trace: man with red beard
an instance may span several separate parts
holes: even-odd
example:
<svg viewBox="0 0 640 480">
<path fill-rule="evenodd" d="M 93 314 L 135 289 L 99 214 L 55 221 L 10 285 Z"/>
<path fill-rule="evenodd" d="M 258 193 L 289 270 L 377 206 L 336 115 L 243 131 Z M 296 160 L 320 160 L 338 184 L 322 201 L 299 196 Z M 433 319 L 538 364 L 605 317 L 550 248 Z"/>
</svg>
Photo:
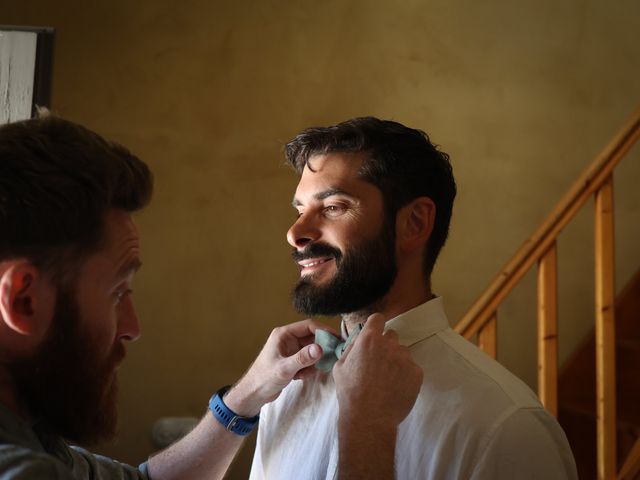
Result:
<svg viewBox="0 0 640 480">
<path fill-rule="evenodd" d="M 233 387 L 223 387 L 211 399 L 209 409 L 195 429 L 183 439 L 136 468 L 91 453 L 81 447 L 69 447 L 67 442 L 91 445 L 115 435 L 117 370 L 125 355 L 125 342 L 136 340 L 140 331 L 130 292 L 134 274 L 141 265 L 139 236 L 130 214 L 143 208 L 152 196 L 152 176 L 147 166 L 125 149 L 80 126 L 47 114 L 39 118 L 0 127 L 0 477 L 4 479 L 117 479 L 151 478 L 155 479 L 221 478 L 247 435 L 257 423 L 262 405 L 275 399 L 289 382 L 316 374 L 313 366 L 324 352 L 314 342 L 314 332 L 323 325 L 308 319 L 273 331 L 253 365 Z M 395 335 L 383 332 L 383 319 L 373 316 L 346 354 L 337 362 L 334 373 L 340 398 L 340 414 L 346 423 L 342 448 L 355 458 L 371 456 L 372 452 L 354 449 L 358 439 L 370 434 L 379 437 L 373 453 L 383 459 L 394 452 L 395 440 L 382 434 L 400 423 L 415 402 L 422 374 Z M 368 414 L 374 415 L 375 423 L 359 409 L 364 398 Z M 350 477 L 348 466 L 340 473 Z M 393 401 L 393 412 L 385 407 Z"/>
<path fill-rule="evenodd" d="M 399 427 L 389 428 L 386 435 L 398 439 L 395 455 L 384 464 L 387 473 L 401 479 L 576 479 L 576 468 L 563 430 L 524 383 L 449 328 L 441 299 L 431 291 L 431 275 L 436 259 L 447 237 L 456 187 L 448 155 L 436 149 L 425 133 L 394 122 L 369 117 L 353 119 L 331 127 L 306 129 L 286 146 L 287 159 L 301 177 L 292 202 L 298 216 L 287 235 L 301 277 L 292 294 L 295 307 L 305 315 L 342 315 L 342 337 L 346 337 L 375 311 L 388 320 L 385 328 L 394 329 L 424 373 L 422 389 L 412 410 Z M 251 475 L 251 479 L 283 480 L 293 478 L 334 479 L 345 466 L 365 477 L 379 471 L 379 466 L 364 462 L 356 455 L 343 455 L 341 436 L 347 423 L 337 411 L 341 395 L 335 374 L 321 373 L 316 376 L 287 386 L 277 400 L 263 407 Z M 378 439 L 372 436 L 359 439 L 359 449 L 369 450 Z M 387 408 L 397 408 L 394 401 Z"/>
</svg>

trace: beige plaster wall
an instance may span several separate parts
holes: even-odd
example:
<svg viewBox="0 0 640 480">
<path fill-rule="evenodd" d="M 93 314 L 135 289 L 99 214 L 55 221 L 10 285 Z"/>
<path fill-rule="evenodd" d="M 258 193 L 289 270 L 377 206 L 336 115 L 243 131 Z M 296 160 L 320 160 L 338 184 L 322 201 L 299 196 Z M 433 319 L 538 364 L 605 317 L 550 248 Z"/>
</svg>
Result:
<svg viewBox="0 0 640 480">
<path fill-rule="evenodd" d="M 156 195 L 152 207 L 138 217 L 146 264 L 136 280 L 135 295 L 144 331 L 142 339 L 131 347 L 122 375 L 122 432 L 118 441 L 103 450 L 131 463 L 143 460 L 150 451 L 149 431 L 154 420 L 164 415 L 200 415 L 213 390 L 238 378 L 259 349 L 271 328 L 300 318 L 289 307 L 288 293 L 295 276 L 284 235 L 294 216 L 289 204 L 297 180 L 282 162 L 281 145 L 304 126 L 329 124 L 360 115 L 375 115 L 422 128 L 451 155 L 460 190 L 449 243 L 437 267 L 434 288 L 444 296 L 453 324 L 506 260 L 537 226 L 579 173 L 640 103 L 640 3 L 633 0 L 446 1 L 442 0 L 392 2 L 355 0 L 222 2 L 218 1 L 0 1 L 0 23 L 56 26 L 54 110 L 130 147 L 150 164 L 156 175 Z M 592 226 L 590 210 L 583 213 L 560 241 L 562 338 L 561 355 L 564 359 L 588 331 L 592 317 Z M 534 285 L 532 274 L 502 308 L 500 360 L 535 388 Z M 640 264 L 637 183 L 640 178 L 638 149 L 618 173 L 619 280 L 621 285 Z M 233 476 L 245 477 L 249 452 L 240 461 Z"/>
</svg>

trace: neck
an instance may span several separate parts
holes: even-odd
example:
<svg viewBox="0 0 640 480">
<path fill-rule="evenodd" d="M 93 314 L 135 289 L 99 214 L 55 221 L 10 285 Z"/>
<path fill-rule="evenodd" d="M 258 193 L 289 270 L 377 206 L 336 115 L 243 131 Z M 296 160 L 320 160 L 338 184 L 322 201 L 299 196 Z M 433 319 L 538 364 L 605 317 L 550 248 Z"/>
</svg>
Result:
<svg viewBox="0 0 640 480">
<path fill-rule="evenodd" d="M 361 310 L 341 315 L 346 327 L 348 333 L 358 324 L 365 322 L 369 316 L 375 313 L 380 313 L 388 320 L 408 311 L 434 298 L 429 285 L 419 282 L 418 288 L 407 288 L 395 282 L 390 291 L 381 299 Z"/>
</svg>

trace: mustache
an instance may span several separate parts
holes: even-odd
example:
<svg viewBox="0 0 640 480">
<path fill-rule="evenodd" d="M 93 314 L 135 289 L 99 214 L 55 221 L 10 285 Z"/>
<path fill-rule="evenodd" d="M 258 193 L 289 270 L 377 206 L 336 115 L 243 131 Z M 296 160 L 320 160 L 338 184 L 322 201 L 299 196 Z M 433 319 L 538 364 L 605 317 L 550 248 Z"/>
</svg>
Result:
<svg viewBox="0 0 640 480">
<path fill-rule="evenodd" d="M 319 257 L 334 257 L 337 263 L 342 258 L 342 254 L 340 250 L 325 243 L 312 243 L 301 251 L 294 248 L 292 252 L 292 259 L 297 262 L 305 259 Z"/>
<path fill-rule="evenodd" d="M 122 364 L 126 356 L 126 349 L 121 341 L 117 341 L 113 346 L 111 351 L 106 359 L 102 361 L 100 365 L 96 366 L 97 371 L 99 371 L 103 374 L 104 378 L 114 374 L 116 371 Z"/>
<path fill-rule="evenodd" d="M 122 342 L 118 341 L 115 345 L 109 359 L 109 363 L 112 368 L 119 366 L 124 360 L 126 356 L 126 350 Z"/>
</svg>

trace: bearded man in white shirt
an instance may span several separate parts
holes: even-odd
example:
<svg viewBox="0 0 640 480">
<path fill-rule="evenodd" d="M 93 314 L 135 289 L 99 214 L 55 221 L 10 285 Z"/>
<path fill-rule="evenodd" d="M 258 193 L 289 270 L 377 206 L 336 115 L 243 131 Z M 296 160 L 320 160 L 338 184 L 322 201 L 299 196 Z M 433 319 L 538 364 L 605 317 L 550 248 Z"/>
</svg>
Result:
<svg viewBox="0 0 640 480">
<path fill-rule="evenodd" d="M 542 407 L 534 393 L 506 369 L 450 329 L 441 299 L 432 293 L 430 277 L 438 255 L 447 237 L 456 187 L 448 155 L 436 149 L 425 133 L 396 123 L 365 116 L 325 128 L 310 128 L 302 132 L 286 146 L 286 157 L 301 177 L 292 203 L 299 216 L 286 234 L 301 275 L 292 295 L 296 309 L 306 315 L 341 315 L 343 338 L 376 311 L 388 319 L 385 328 L 394 330 L 425 373 L 420 393 L 410 415 L 397 427 L 390 426 L 386 435 L 396 439 L 395 476 L 401 479 L 577 479 L 574 460 L 565 436 L 557 421 Z M 360 437 L 346 449 L 338 447 L 338 437 L 346 427 L 332 373 L 318 372 L 314 377 L 288 385 L 276 401 L 263 407 L 251 479 L 335 479 L 345 464 L 359 478 L 369 477 L 371 464 L 356 461 L 350 452 L 368 450 L 375 440 L 373 435 Z M 370 425 L 379 427 L 376 418 L 370 417 Z M 366 418 L 368 413 L 364 407 L 359 415 Z"/>
</svg>

